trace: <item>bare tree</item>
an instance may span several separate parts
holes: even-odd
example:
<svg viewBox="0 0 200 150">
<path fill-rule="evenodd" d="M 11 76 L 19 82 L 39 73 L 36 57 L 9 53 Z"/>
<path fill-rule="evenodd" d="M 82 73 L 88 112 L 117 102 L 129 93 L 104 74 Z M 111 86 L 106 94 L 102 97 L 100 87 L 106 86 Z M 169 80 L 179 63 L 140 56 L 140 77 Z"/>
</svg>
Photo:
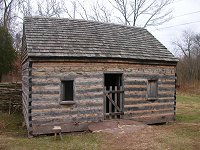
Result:
<svg viewBox="0 0 200 150">
<path fill-rule="evenodd" d="M 200 57 L 200 34 L 196 34 L 193 38 L 194 39 L 194 43 L 193 50 L 194 56 L 199 57 Z"/>
<path fill-rule="evenodd" d="M 69 17 L 75 19 L 76 18 L 77 8 L 78 2 L 74 0 L 72 1 L 70 1 L 71 6 L 68 4 L 67 5 L 65 0 L 62 0 L 62 4 L 63 10 Z M 71 8 L 72 10 L 69 9 Z"/>
<path fill-rule="evenodd" d="M 2 25 L 7 29 L 9 29 L 10 25 L 11 22 L 14 17 L 13 18 L 13 14 L 14 4 L 15 0 L 0 0 L 0 8 L 2 16 L 1 21 Z"/>
<path fill-rule="evenodd" d="M 191 58 L 193 52 L 193 48 L 194 44 L 193 46 L 194 40 L 194 33 L 192 31 L 186 30 L 184 32 L 183 30 L 182 38 L 173 43 L 175 46 L 175 50 L 179 52 L 179 53 L 184 55 L 187 58 Z"/>
<path fill-rule="evenodd" d="M 78 1 L 79 9 L 79 11 L 77 11 L 79 15 L 80 15 L 82 19 L 87 20 L 89 20 L 89 14 L 87 9 L 85 5 L 84 6 L 84 1 L 82 2 Z"/>
<path fill-rule="evenodd" d="M 100 5 L 99 1 L 95 2 L 97 3 L 93 3 L 93 5 L 91 7 L 92 14 L 91 14 L 90 18 L 93 20 L 101 22 L 111 22 L 111 11 L 106 8 L 105 5 L 105 3 L 104 5 L 102 1 Z"/>
<path fill-rule="evenodd" d="M 168 5 L 172 3 L 173 0 L 109 0 L 109 1 L 114 8 L 122 15 L 117 17 L 117 19 L 122 23 L 126 25 L 139 26 L 145 27 L 150 26 L 155 26 L 160 25 L 170 20 L 172 12 L 171 10 L 166 10 Z"/>
<path fill-rule="evenodd" d="M 18 0 L 18 6 L 20 13 L 24 16 L 32 16 L 33 14 L 33 7 L 31 3 L 31 0 Z M 22 16 L 18 16 L 19 18 L 23 20 L 24 19 L 20 17 Z"/>
<path fill-rule="evenodd" d="M 63 8 L 65 13 L 71 18 L 75 19 L 77 18 L 81 18 L 85 20 L 92 20 L 102 22 L 111 22 L 111 11 L 106 8 L 104 3 L 102 2 L 104 1 L 97 0 L 93 1 L 90 3 L 85 3 L 85 1 L 81 0 L 73 0 L 68 3 L 67 2 L 63 0 L 62 3 Z"/>
<path fill-rule="evenodd" d="M 180 60 L 178 63 L 177 68 L 178 84 L 183 88 L 187 88 L 185 89 L 189 90 L 188 88 L 194 89 L 195 86 L 195 88 L 199 85 L 200 81 L 200 34 L 197 34 L 191 31 L 184 31 L 180 39 L 175 42 L 174 41 L 175 47 L 175 49 L 178 50 L 181 55 L 180 56 Z"/>
<path fill-rule="evenodd" d="M 60 17 L 61 12 L 62 14 L 62 9 L 60 1 L 56 0 L 44 0 L 42 1 L 37 1 L 37 7 L 38 7 L 37 11 L 40 16 L 51 17 Z"/>
</svg>

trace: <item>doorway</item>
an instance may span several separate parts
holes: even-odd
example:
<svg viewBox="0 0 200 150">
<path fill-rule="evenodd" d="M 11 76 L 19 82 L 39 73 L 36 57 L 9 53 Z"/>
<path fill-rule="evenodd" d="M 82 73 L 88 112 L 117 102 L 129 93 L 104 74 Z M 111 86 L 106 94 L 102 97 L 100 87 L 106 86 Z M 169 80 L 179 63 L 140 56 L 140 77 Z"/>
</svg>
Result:
<svg viewBox="0 0 200 150">
<path fill-rule="evenodd" d="M 123 74 L 121 73 L 105 73 L 104 76 L 104 119 L 113 119 L 122 118 L 124 113 L 123 109 L 124 107 L 124 96 L 123 83 L 123 79 L 122 81 Z"/>
</svg>

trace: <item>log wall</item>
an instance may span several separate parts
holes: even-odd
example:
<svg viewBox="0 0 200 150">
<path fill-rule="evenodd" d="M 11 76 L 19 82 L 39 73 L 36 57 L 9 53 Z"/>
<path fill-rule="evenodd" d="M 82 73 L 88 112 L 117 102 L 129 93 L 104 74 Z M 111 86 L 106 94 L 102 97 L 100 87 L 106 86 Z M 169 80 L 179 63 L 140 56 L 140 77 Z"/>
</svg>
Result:
<svg viewBox="0 0 200 150">
<path fill-rule="evenodd" d="M 100 62 L 96 63 L 66 62 L 43 62 L 35 61 L 32 65 L 31 79 L 32 85 L 28 90 L 25 81 L 23 88 L 24 93 L 27 93 L 30 88 L 32 91 L 31 94 L 31 121 L 33 132 L 33 134 L 37 134 L 50 133 L 54 125 L 62 125 L 63 132 L 78 131 L 86 129 L 88 122 L 95 121 L 99 121 L 104 119 L 103 112 L 103 100 L 104 78 L 104 73 L 115 72 L 123 73 L 124 89 L 125 91 L 124 100 L 124 119 L 132 119 L 149 123 L 157 123 L 171 121 L 175 120 L 175 66 L 153 65 L 143 65 L 123 63 L 107 63 Z M 75 104 L 71 105 L 60 105 L 60 92 L 61 78 L 67 78 L 74 79 L 75 85 L 75 96 L 74 98 Z M 147 85 L 148 79 L 156 77 L 158 78 L 158 100 L 152 101 L 147 100 Z M 27 81 L 27 73 L 25 73 L 23 78 Z M 24 94 L 24 101 L 28 99 Z M 29 107 L 25 101 L 24 106 Z M 28 111 L 26 107 L 24 111 Z M 27 71 L 27 67 L 25 67 Z"/>
<path fill-rule="evenodd" d="M 32 127 L 31 118 L 32 120 L 31 111 L 31 86 L 32 74 L 31 76 L 32 68 L 32 64 L 28 59 L 26 62 L 22 64 L 22 100 L 23 108 L 22 106 L 23 113 L 25 120 L 26 125 L 28 130 L 28 133 L 31 133 L 32 131 Z"/>
</svg>

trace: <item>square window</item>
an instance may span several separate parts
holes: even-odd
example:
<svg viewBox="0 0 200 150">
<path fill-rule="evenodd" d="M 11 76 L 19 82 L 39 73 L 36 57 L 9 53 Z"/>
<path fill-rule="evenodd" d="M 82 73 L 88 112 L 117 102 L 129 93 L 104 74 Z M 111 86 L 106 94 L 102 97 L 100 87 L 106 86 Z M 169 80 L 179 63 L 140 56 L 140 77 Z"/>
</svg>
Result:
<svg viewBox="0 0 200 150">
<path fill-rule="evenodd" d="M 157 80 L 148 80 L 147 94 L 147 98 L 150 99 L 156 99 L 158 96 L 158 87 Z"/>
<path fill-rule="evenodd" d="M 65 81 L 61 81 L 61 101 L 73 101 L 74 99 L 74 84 L 73 86 L 74 81 L 72 80 L 67 80 Z"/>
</svg>

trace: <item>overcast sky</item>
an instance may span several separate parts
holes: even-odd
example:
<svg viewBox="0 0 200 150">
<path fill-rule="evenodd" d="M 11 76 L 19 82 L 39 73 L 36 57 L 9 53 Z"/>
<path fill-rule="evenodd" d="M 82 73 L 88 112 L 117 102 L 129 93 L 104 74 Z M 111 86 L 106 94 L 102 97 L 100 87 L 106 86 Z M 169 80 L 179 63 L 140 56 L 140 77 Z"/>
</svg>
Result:
<svg viewBox="0 0 200 150">
<path fill-rule="evenodd" d="M 163 25 L 157 27 L 149 28 L 148 30 L 162 43 L 172 52 L 174 53 L 172 42 L 173 41 L 181 37 L 181 34 L 183 30 L 190 30 L 196 33 L 200 33 L 200 0 L 175 0 L 173 4 L 171 4 L 171 8 L 173 9 L 173 15 L 175 18 L 168 22 Z M 159 29 L 161 30 L 156 30 L 156 28 Z M 197 23 L 192 23 L 190 22 L 195 22 Z M 181 24 L 185 24 L 187 25 L 181 25 Z M 192 24 L 188 24 L 186 23 L 190 23 Z M 170 26 L 175 26 L 173 27 Z"/>
</svg>

